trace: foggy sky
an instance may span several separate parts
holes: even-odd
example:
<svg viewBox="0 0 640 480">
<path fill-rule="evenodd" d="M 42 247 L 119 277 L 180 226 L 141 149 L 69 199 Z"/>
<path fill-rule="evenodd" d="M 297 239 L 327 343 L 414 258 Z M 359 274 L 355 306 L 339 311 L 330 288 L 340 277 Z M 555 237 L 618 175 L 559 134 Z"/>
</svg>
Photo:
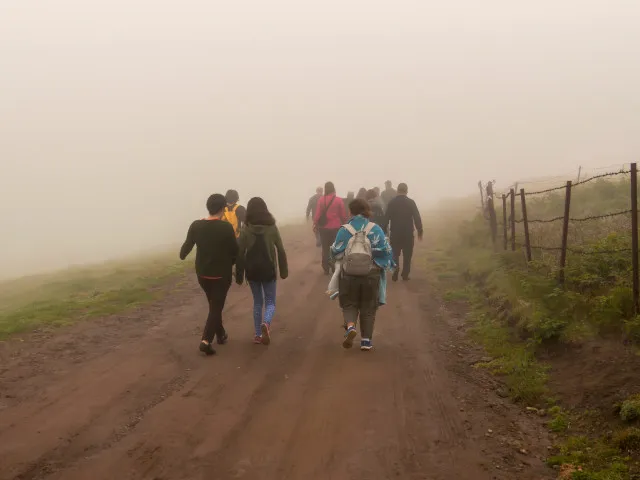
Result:
<svg viewBox="0 0 640 480">
<path fill-rule="evenodd" d="M 424 204 L 442 197 L 475 192 L 477 181 L 495 178 L 500 186 L 522 178 L 576 171 L 579 165 L 594 166 L 638 160 L 640 149 L 640 7 L 638 0 L 545 0 L 534 2 L 458 0 L 338 1 L 306 2 L 298 0 L 172 1 L 152 0 L 0 0 L 0 277 L 98 260 L 180 242 L 191 220 L 204 215 L 204 201 L 210 193 L 238 188 L 243 204 L 253 195 L 263 196 L 280 221 L 302 215 L 315 186 L 332 179 L 341 194 L 388 180 L 409 182 L 410 194 Z"/>
</svg>

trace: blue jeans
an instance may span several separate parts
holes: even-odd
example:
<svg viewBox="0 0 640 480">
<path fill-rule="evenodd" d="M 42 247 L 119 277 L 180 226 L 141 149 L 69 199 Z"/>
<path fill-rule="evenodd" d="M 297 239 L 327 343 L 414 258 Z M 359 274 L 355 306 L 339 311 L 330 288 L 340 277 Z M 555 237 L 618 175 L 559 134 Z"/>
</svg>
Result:
<svg viewBox="0 0 640 480">
<path fill-rule="evenodd" d="M 254 318 L 255 336 L 261 336 L 261 326 L 263 322 L 263 308 L 264 310 L 264 323 L 270 325 L 275 312 L 276 304 L 276 281 L 274 280 L 270 282 L 249 282 L 254 301 L 253 318 Z"/>
</svg>

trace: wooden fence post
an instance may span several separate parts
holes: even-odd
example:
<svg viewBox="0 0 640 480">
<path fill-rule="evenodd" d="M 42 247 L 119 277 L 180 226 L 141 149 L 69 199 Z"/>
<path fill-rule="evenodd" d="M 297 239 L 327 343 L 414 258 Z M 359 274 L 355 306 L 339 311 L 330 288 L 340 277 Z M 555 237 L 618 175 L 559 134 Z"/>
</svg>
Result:
<svg viewBox="0 0 640 480">
<path fill-rule="evenodd" d="M 480 182 L 479 180 L 478 185 L 480 191 L 481 201 L 481 206 L 483 214 L 484 216 L 485 208 L 485 204 L 483 190 L 481 180 Z"/>
<path fill-rule="evenodd" d="M 507 214 L 507 210 L 506 195 L 504 194 L 502 195 L 503 211 L 503 227 L 504 247 L 505 252 L 508 248 L 508 239 Z"/>
<path fill-rule="evenodd" d="M 510 191 L 511 200 L 510 198 L 510 213 L 511 217 L 510 221 L 511 231 L 511 243 L 512 251 L 516 251 L 516 237 L 515 232 L 516 228 L 515 217 L 515 190 L 512 188 Z"/>
<path fill-rule="evenodd" d="M 486 201 L 487 207 L 489 211 L 489 217 L 492 239 L 493 244 L 495 248 L 497 238 L 497 221 L 495 209 L 494 204 L 494 199 L 493 184 L 490 180 L 487 185 L 486 190 Z"/>
<path fill-rule="evenodd" d="M 632 219 L 631 223 L 632 233 L 632 255 L 633 277 L 633 288 L 634 312 L 637 316 L 640 312 L 640 276 L 639 269 L 638 234 L 638 216 L 637 193 L 637 163 L 631 163 L 631 201 Z"/>
<path fill-rule="evenodd" d="M 565 272 L 568 238 L 568 234 L 570 215 L 570 208 L 572 184 L 572 181 L 567 181 L 565 199 L 565 205 L 563 223 L 562 243 L 560 261 L 559 283 L 564 286 L 565 276 Z"/>
<path fill-rule="evenodd" d="M 531 246 L 529 232 L 528 220 L 526 202 L 525 194 L 525 190 L 521 188 L 520 192 L 522 211 L 524 231 L 525 240 L 526 256 L 528 262 L 532 262 Z"/>
</svg>

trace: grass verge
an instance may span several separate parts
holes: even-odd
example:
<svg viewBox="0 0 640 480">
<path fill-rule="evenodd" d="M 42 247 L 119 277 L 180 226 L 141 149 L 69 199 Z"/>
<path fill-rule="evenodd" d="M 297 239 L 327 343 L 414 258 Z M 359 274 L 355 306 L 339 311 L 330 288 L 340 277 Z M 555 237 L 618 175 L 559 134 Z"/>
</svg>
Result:
<svg viewBox="0 0 640 480">
<path fill-rule="evenodd" d="M 32 331 L 37 328 L 67 325 L 83 319 L 120 312 L 157 298 L 158 288 L 170 281 L 178 278 L 193 268 L 193 261 L 179 262 L 176 253 L 155 255 L 133 261 L 119 261 L 71 269 L 48 274 L 26 277 L 0 282 L 0 340 L 17 333 Z"/>
</svg>

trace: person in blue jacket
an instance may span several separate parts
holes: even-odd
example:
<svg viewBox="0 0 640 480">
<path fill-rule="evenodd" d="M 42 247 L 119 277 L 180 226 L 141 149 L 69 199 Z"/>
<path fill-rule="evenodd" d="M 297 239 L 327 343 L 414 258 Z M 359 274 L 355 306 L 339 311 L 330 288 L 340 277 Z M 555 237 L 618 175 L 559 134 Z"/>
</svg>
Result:
<svg viewBox="0 0 640 480">
<path fill-rule="evenodd" d="M 343 342 L 343 348 L 351 348 L 357 334 L 356 325 L 360 320 L 361 350 L 367 351 L 373 348 L 372 340 L 376 315 L 379 306 L 386 303 L 386 271 L 393 271 L 395 264 L 391 247 L 381 227 L 376 224 L 369 232 L 367 236 L 371 244 L 372 260 L 371 272 L 365 276 L 350 276 L 341 271 L 339 279 L 338 297 L 344 320 L 346 330 Z M 349 207 L 352 216 L 348 223 L 357 231 L 363 230 L 370 222 L 371 212 L 369 203 L 363 199 L 357 199 L 352 201 Z M 335 259 L 343 256 L 352 235 L 344 226 L 339 230 L 334 243 L 331 248 L 331 256 Z"/>
</svg>

